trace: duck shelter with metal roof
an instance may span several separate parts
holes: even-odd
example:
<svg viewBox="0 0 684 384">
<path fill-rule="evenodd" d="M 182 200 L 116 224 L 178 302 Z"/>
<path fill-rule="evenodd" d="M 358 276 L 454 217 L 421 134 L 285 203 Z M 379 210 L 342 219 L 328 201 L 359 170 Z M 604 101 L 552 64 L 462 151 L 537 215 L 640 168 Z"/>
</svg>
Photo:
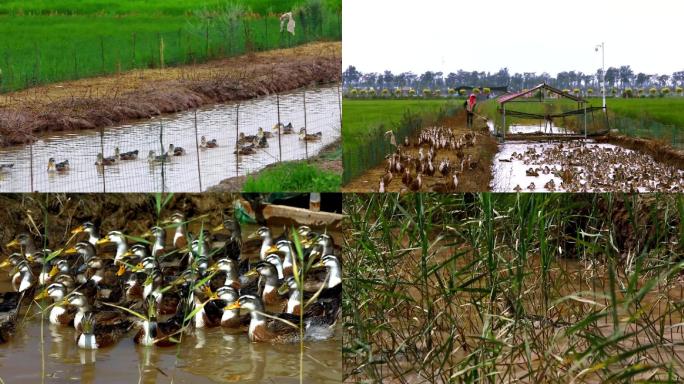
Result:
<svg viewBox="0 0 684 384">
<path fill-rule="evenodd" d="M 593 112 L 597 110 L 603 110 L 603 107 L 596 107 L 588 106 L 588 102 L 583 98 L 560 90 L 545 83 L 542 83 L 530 89 L 524 90 L 520 92 L 504 94 L 496 99 L 498 105 L 497 112 L 501 114 L 502 128 L 500 134 L 497 126 L 496 135 L 501 137 L 505 142 L 507 126 L 506 123 L 506 118 L 518 118 L 536 120 L 542 120 L 546 123 L 552 123 L 553 119 L 577 116 L 582 118 L 583 135 L 576 133 L 553 133 L 552 136 L 564 136 L 567 138 L 587 138 L 587 117 L 590 113 L 593 120 Z M 577 103 L 577 109 L 544 114 L 527 112 L 512 109 L 510 105 L 514 103 L 528 103 L 532 102 L 545 103 L 550 99 L 566 99 Z M 522 135 L 513 135 L 510 139 L 516 136 L 523 136 L 519 138 L 530 139 L 529 133 Z M 542 134 L 541 137 L 547 136 L 547 134 Z M 535 137 L 540 137 L 539 133 Z"/>
</svg>

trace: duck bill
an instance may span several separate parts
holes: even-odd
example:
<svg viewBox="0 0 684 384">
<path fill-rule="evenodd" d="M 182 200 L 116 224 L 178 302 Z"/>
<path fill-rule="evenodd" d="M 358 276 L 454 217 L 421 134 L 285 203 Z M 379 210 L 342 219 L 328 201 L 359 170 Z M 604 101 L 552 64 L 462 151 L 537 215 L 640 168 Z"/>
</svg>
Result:
<svg viewBox="0 0 684 384">
<path fill-rule="evenodd" d="M 73 248 L 69 248 L 64 251 L 65 254 L 74 254 L 78 253 L 77 249 L 72 247 Z"/>
<path fill-rule="evenodd" d="M 259 235 L 258 231 L 256 231 L 252 233 L 248 236 L 248 239 L 255 239 L 259 237 Z"/>
<path fill-rule="evenodd" d="M 148 231 L 144 233 L 141 236 L 141 238 L 145 238 L 150 237 L 153 235 L 151 231 Z"/>
<path fill-rule="evenodd" d="M 316 269 L 320 268 L 324 268 L 325 266 L 326 265 L 322 262 L 318 262 L 314 264 L 310 267 Z"/>
<path fill-rule="evenodd" d="M 79 226 L 71 231 L 71 234 L 78 234 L 84 232 L 84 228 L 85 229 L 83 226 Z"/>
<path fill-rule="evenodd" d="M 11 265 L 11 264 L 8 258 L 7 260 L 6 260 L 1 263 L 0 264 L 0 268 L 5 268 Z"/>
<path fill-rule="evenodd" d="M 300 240 L 301 245 L 305 248 L 309 248 L 313 243 L 313 241 L 307 239 L 304 239 Z"/>
<path fill-rule="evenodd" d="M 112 241 L 108 238 L 110 237 L 105 236 L 107 237 L 100 238 L 102 239 L 97 240 L 96 244 L 99 245 L 110 243 Z"/>
<path fill-rule="evenodd" d="M 223 223 L 219 225 L 212 229 L 212 232 L 218 232 L 224 230 L 225 228 L 224 224 Z"/>
<path fill-rule="evenodd" d="M 126 268 L 125 264 L 122 263 L 119 268 L 116 274 L 118 276 L 122 276 L 126 272 Z"/>
<path fill-rule="evenodd" d="M 5 245 L 7 246 L 5 247 L 10 248 L 15 247 L 19 245 L 19 241 L 15 239 Z"/>
<path fill-rule="evenodd" d="M 203 289 L 204 292 L 207 296 L 209 300 L 214 300 L 218 299 L 218 294 L 214 292 L 213 293 L 211 289 L 209 286 L 205 286 Z"/>
<path fill-rule="evenodd" d="M 59 271 L 59 269 L 56 265 L 52 267 L 48 275 L 51 278 L 55 276 Z"/>
<path fill-rule="evenodd" d="M 266 251 L 267 254 L 276 253 L 278 253 L 279 250 L 277 246 L 273 245 L 271 245 Z"/>
<path fill-rule="evenodd" d="M 142 263 L 139 263 L 133 267 L 132 270 L 133 272 L 137 272 L 143 270 L 144 268 Z"/>
<path fill-rule="evenodd" d="M 289 286 L 287 283 L 283 283 L 278 289 L 277 291 L 280 296 L 287 294 L 289 291 Z"/>
<path fill-rule="evenodd" d="M 244 276 L 249 277 L 255 277 L 259 275 L 259 273 L 256 269 L 252 269 L 250 270 L 244 274 Z"/>
<path fill-rule="evenodd" d="M 239 301 L 237 301 L 229 305 L 224 308 L 226 310 L 232 310 L 241 308 Z"/>
<path fill-rule="evenodd" d="M 34 297 L 34 300 L 38 301 L 48 297 L 48 293 L 46 288 L 45 290 L 41 291 L 39 294 Z"/>
</svg>

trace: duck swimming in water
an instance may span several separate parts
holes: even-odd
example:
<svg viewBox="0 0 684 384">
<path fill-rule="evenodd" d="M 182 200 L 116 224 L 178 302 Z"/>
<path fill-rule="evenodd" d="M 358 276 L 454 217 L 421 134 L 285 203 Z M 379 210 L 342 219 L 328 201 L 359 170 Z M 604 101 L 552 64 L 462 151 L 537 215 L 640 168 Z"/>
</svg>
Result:
<svg viewBox="0 0 684 384">
<path fill-rule="evenodd" d="M 65 160 L 61 162 L 56 162 L 55 158 L 50 158 L 48 162 L 48 165 L 47 170 L 50 171 L 55 171 L 59 173 L 63 173 L 69 170 L 70 168 L 69 161 Z"/>
</svg>

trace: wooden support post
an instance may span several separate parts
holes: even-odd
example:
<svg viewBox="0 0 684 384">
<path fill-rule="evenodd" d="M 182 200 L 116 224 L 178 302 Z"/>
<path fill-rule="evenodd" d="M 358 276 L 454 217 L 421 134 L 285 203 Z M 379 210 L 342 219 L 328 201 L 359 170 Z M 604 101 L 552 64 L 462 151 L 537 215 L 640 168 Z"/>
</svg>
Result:
<svg viewBox="0 0 684 384">
<path fill-rule="evenodd" d="M 587 118 L 586 103 L 584 103 L 584 134 L 585 140 L 587 137 Z"/>
<path fill-rule="evenodd" d="M 505 142 L 506 121 L 506 115 L 505 104 L 502 104 L 502 132 L 503 142 Z"/>
</svg>

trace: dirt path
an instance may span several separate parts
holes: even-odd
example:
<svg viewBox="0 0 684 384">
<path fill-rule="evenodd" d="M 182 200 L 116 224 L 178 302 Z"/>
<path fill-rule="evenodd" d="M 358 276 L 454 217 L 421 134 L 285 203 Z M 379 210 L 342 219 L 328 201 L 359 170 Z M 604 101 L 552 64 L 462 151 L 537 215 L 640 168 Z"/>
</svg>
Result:
<svg viewBox="0 0 684 384">
<path fill-rule="evenodd" d="M 0 147 L 34 141 L 34 134 L 46 131 L 89 129 L 118 124 L 131 120 L 187 110 L 203 105 L 234 100 L 243 100 L 298 88 L 312 84 L 338 82 L 341 76 L 341 42 L 319 42 L 288 49 L 276 50 L 211 61 L 203 64 L 161 69 L 135 70 L 121 74 L 46 85 L 0 96 Z"/>
<path fill-rule="evenodd" d="M 309 164 L 313 165 L 322 170 L 342 174 L 343 170 L 342 160 L 340 156 L 331 156 L 340 150 L 341 144 L 341 138 L 324 147 L 316 156 L 309 159 Z M 218 185 L 216 185 L 208 188 L 207 192 L 230 192 L 241 191 L 243 186 L 246 181 L 248 176 L 238 176 L 222 180 Z M 275 163 L 267 166 L 258 172 L 249 175 L 249 177 L 258 177 L 261 172 L 277 166 L 283 163 Z M 298 160 L 297 162 L 305 162 L 308 160 Z"/>
<path fill-rule="evenodd" d="M 465 155 L 471 154 L 473 159 L 478 164 L 474 169 L 464 171 L 459 177 L 459 184 L 456 192 L 488 191 L 492 175 L 492 164 L 493 158 L 497 151 L 497 142 L 488 132 L 484 119 L 476 118 L 474 131 L 478 133 L 476 145 L 464 149 Z M 357 178 L 351 181 L 342 188 L 343 192 L 377 192 L 380 180 L 386 172 L 386 165 L 384 163 L 368 170 Z M 443 119 L 438 125 L 451 128 L 457 136 L 472 131 L 466 127 L 466 116 L 464 111 L 454 116 Z M 434 176 L 423 175 L 423 184 L 422 191 L 431 191 L 436 184 L 449 181 L 437 171 Z M 448 157 L 452 165 L 460 163 L 453 150 L 444 149 L 437 151 L 435 167 L 439 165 L 440 160 Z M 401 180 L 401 175 L 395 174 L 391 183 L 385 188 L 386 192 L 398 192 L 405 191 L 406 187 Z M 417 156 L 418 148 L 412 146 L 403 152 L 413 157 Z M 410 139 L 413 143 L 420 132 L 415 132 Z M 424 151 L 428 148 L 425 144 Z"/>
</svg>

